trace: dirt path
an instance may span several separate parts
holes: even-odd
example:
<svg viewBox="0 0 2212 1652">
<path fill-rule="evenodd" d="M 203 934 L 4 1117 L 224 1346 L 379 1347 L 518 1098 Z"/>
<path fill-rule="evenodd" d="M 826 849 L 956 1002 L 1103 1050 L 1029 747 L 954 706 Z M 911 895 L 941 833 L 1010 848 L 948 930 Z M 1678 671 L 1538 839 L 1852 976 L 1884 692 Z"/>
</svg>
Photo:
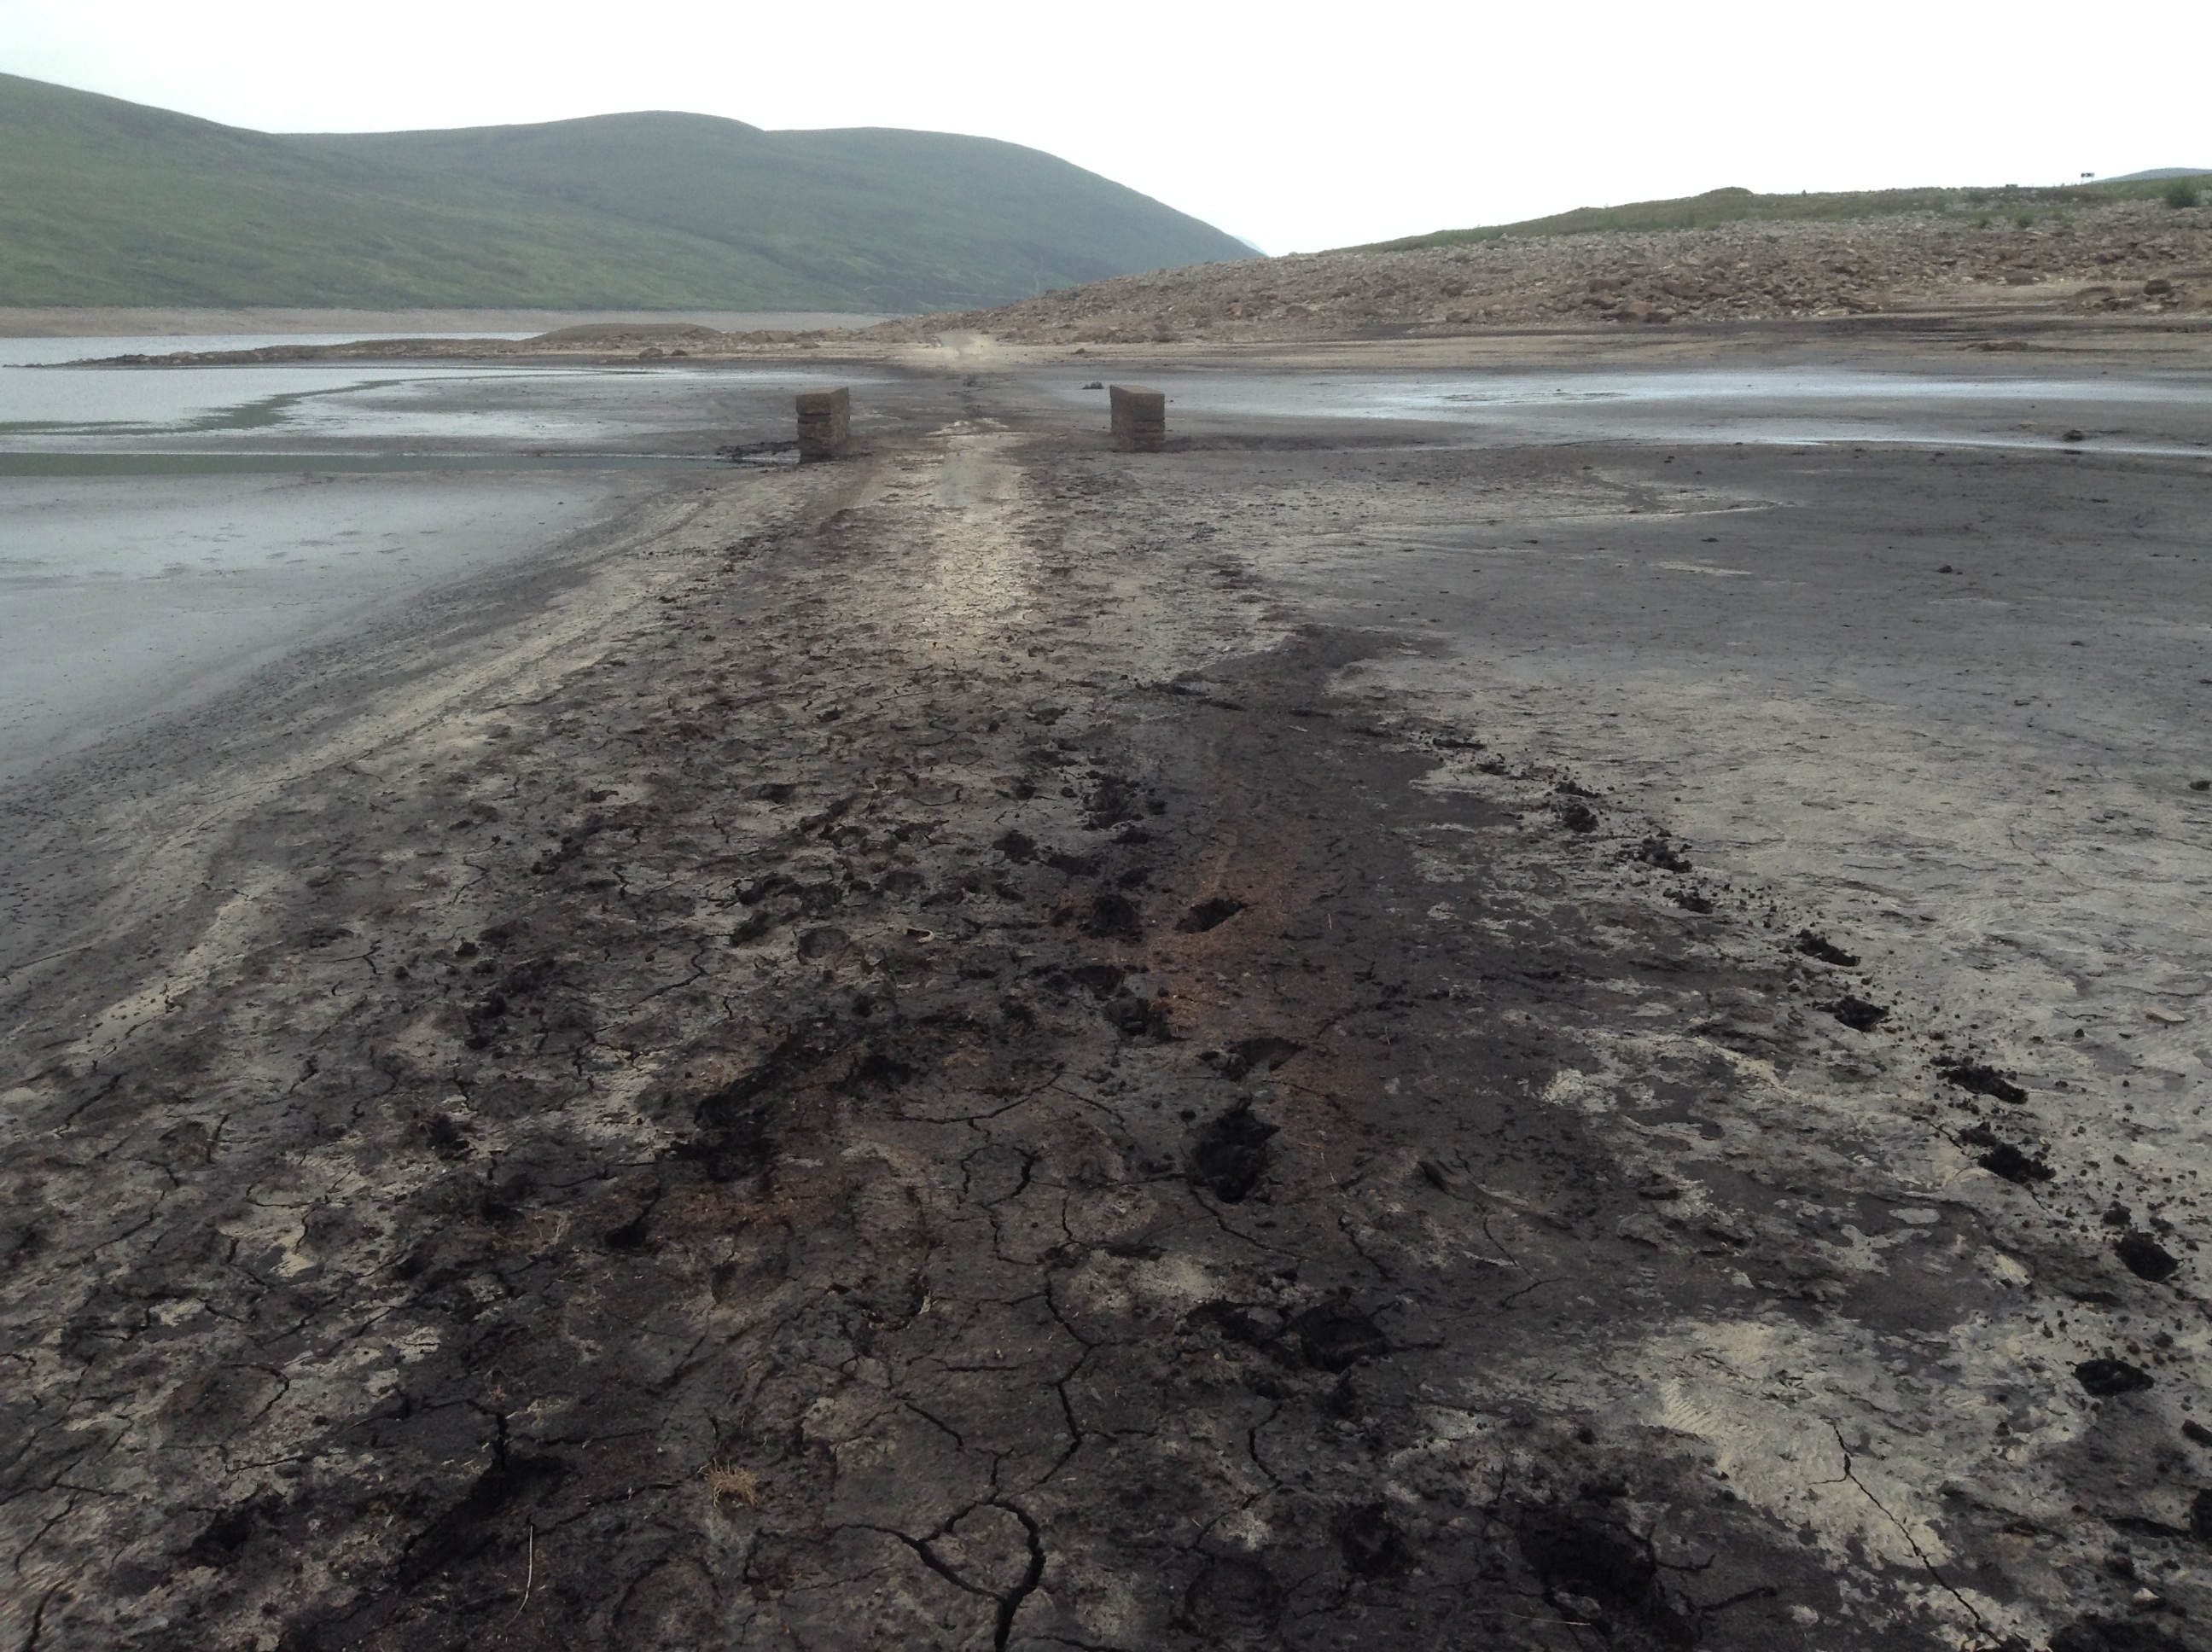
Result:
<svg viewBox="0 0 2212 1652">
<path fill-rule="evenodd" d="M 850 465 L 744 477 L 680 504 L 521 612 L 449 641 L 451 670 L 362 660 L 267 708 L 313 737 L 245 741 L 201 773 L 41 829 L 142 847 L 96 914 L 17 902 L 65 941 L 6 977 L 5 1205 L 7 1644 L 34 1647 L 1996 1647 L 2128 1606 L 2105 1526 L 2069 1513 L 2093 1482 L 2177 1461 L 2187 1384 L 2163 1347 L 2112 1368 L 2158 1386 L 2094 1401 L 2034 1332 L 2062 1279 L 2079 1315 L 2117 1310 L 2151 1291 L 2097 1242 L 2014 1212 L 1926 1074 L 1825 1008 L 1882 983 L 1798 951 L 1764 896 L 1686 878 L 1665 823 L 1581 791 L 1571 768 L 1499 760 L 1463 707 L 1409 713 L 1401 671 L 1428 647 L 1401 630 L 1323 627 L 1261 583 L 1234 481 L 1194 501 L 1172 466 L 974 417 Z M 2186 1543 L 2186 1486 L 2143 1503 L 2144 1544 Z M 2185 1572 L 2153 1592 L 2200 1615 L 2212 1605 Z M 2077 1627 L 2067 1650 L 2167 1643 Z"/>
</svg>

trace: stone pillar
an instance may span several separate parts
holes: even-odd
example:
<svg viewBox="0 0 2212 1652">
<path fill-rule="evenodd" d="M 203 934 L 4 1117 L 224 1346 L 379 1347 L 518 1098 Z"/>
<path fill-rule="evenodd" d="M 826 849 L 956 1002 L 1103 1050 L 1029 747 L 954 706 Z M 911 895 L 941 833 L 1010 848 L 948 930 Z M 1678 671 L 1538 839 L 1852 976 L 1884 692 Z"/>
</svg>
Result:
<svg viewBox="0 0 2212 1652">
<path fill-rule="evenodd" d="M 800 393 L 796 398 L 798 445 L 801 463 L 834 459 L 842 455 L 850 446 L 850 395 L 848 388 L 842 386 L 833 390 Z"/>
<path fill-rule="evenodd" d="M 1164 447 L 1166 435 L 1164 392 L 1137 386 L 1115 385 L 1109 387 L 1112 436 L 1118 445 L 1133 451 L 1158 452 Z"/>
</svg>

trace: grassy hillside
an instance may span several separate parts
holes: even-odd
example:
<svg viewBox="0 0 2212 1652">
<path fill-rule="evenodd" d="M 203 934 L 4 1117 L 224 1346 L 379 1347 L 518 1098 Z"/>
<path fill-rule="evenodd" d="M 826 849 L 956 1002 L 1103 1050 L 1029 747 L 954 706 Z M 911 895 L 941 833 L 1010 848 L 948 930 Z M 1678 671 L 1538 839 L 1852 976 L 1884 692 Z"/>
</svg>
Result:
<svg viewBox="0 0 2212 1652">
<path fill-rule="evenodd" d="M 1945 189 L 1928 188 L 1828 193 L 1759 194 L 1740 188 L 1722 188 L 1694 197 L 1585 209 L 1511 224 L 1442 231 L 1346 250 L 1367 252 L 1409 250 L 1518 238 L 1617 231 L 1677 230 L 1747 222 L 1840 222 L 1923 212 L 1953 215 L 1972 221 L 2030 214 L 2038 216 L 2070 206 L 2164 197 L 2175 188 L 2175 173 L 2165 173 L 2073 186 Z M 2193 181 L 2212 190 L 2212 175 Z"/>
<path fill-rule="evenodd" d="M 0 305 L 94 305 L 793 308 L 907 311 L 973 307 L 1108 276 L 1250 255 L 1234 238 L 1124 187 L 1040 152 L 994 140 L 889 130 L 775 133 L 711 117 L 642 112 L 528 126 L 374 135 L 289 137 L 257 133 L 14 76 L 0 76 Z"/>
</svg>

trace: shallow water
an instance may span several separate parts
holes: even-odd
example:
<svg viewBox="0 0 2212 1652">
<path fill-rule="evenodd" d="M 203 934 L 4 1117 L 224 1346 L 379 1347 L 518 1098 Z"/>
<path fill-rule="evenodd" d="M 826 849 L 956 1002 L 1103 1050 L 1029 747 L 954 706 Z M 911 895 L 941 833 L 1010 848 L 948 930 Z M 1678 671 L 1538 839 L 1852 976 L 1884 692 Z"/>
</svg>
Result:
<svg viewBox="0 0 2212 1652">
<path fill-rule="evenodd" d="M 372 608 L 532 556 L 661 485 L 656 478 L 605 470 L 566 473 L 0 477 L 0 780 L 12 777 L 137 720 L 171 711 L 296 647 L 359 623 Z"/>
<path fill-rule="evenodd" d="M 319 345 L 424 335 L 379 332 L 352 332 L 324 334 L 258 333 L 0 337 L 0 368 L 27 365 L 51 365 L 131 354 L 159 355 L 179 352 L 231 351 L 288 345 Z M 511 331 L 471 333 L 471 337 L 520 338 L 530 335 Z"/>
<path fill-rule="evenodd" d="M 280 344 L 313 344 L 348 342 L 340 337 L 238 335 L 216 337 L 0 338 L 0 445 L 19 435 L 64 434 L 118 436 L 183 433 L 200 428 L 259 428 L 281 421 L 283 411 L 298 399 L 337 393 L 392 374 L 357 367 L 313 365 L 207 368 L 138 367 L 77 368 L 63 364 L 126 354 L 156 355 L 185 350 L 242 350 Z"/>
<path fill-rule="evenodd" d="M 52 473 L 37 455 L 266 454 L 312 456 L 332 468 L 402 468 L 413 459 L 431 469 L 467 456 L 505 459 L 520 467 L 586 454 L 612 459 L 709 461 L 717 445 L 788 434 L 791 395 L 821 383 L 855 383 L 853 375 L 811 369 L 711 367 L 678 364 L 591 366 L 371 363 L 311 363 L 196 367 L 62 366 L 84 358 L 188 349 L 244 349 L 282 340 L 244 337 L 189 339 L 42 339 L 0 341 L 0 474 Z"/>
<path fill-rule="evenodd" d="M 2177 374 L 1979 376 L 1821 367 L 1531 373 L 1471 372 L 1441 374 L 1174 372 L 1150 375 L 1170 396 L 1170 426 L 1208 431 L 1237 420 L 1338 418 L 1448 423 L 1479 438 L 1510 442 L 1594 440 L 1801 445 L 1863 443 L 2034 447 L 2064 446 L 2069 431 L 2099 451 L 2191 457 L 2212 452 L 2212 375 Z M 1069 383 L 1057 387 L 1061 401 L 1103 401 Z"/>
<path fill-rule="evenodd" d="M 377 363 L 193 368 L 0 367 L 0 778 L 159 710 L 379 604 L 550 547 L 730 445 L 788 437 L 794 391 L 834 381 L 853 385 L 860 415 L 912 400 L 917 387 L 865 372 L 678 363 L 612 367 Z M 1340 420 L 1412 422 L 1486 446 L 1623 440 L 1658 444 L 1911 444 L 2203 457 L 2212 452 L 2212 377 L 2202 374 L 1924 373 L 1782 366 L 1601 373 L 1148 371 L 1171 398 L 1170 428 L 1200 437 Z M 0 340 L 0 362 L 24 363 L 271 342 L 245 338 Z M 1105 398 L 1071 371 L 1024 373 L 1019 396 L 1103 420 Z"/>
<path fill-rule="evenodd" d="M 298 341 L 238 337 L 0 340 L 0 780 L 228 684 L 285 651 L 362 621 L 369 609 L 542 554 L 693 470 L 714 465 L 716 446 L 789 437 L 793 392 L 829 380 L 826 371 L 716 367 L 330 364 L 195 367 L 74 367 L 33 363 Z"/>
</svg>

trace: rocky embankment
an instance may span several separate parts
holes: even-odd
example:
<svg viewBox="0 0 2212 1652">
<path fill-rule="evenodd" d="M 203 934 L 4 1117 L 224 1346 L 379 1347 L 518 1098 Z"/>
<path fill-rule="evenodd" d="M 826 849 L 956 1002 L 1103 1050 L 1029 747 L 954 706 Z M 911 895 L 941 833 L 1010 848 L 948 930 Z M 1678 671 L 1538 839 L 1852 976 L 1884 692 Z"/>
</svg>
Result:
<svg viewBox="0 0 2212 1652">
<path fill-rule="evenodd" d="M 1021 343 L 1134 343 L 1186 341 L 1273 341 L 1382 334 L 1445 334 L 1492 326 L 1583 321 L 1635 323 L 1758 320 L 2001 306 L 2100 313 L 2212 314 L 2212 210 L 2131 203 L 2026 226 L 1999 218 L 1984 224 L 1926 214 L 1852 222 L 1748 223 L 1680 232 L 1603 234 L 1518 240 L 1394 252 L 1346 252 L 1207 265 L 1101 282 L 961 317 L 932 316 L 884 324 L 871 337 L 923 338 L 959 327 Z"/>
<path fill-rule="evenodd" d="M 114 365 L 219 365 L 331 360 L 574 356 L 597 361 L 866 354 L 877 348 L 935 343 L 945 332 L 982 332 L 1006 343 L 1055 346 L 1310 342 L 1333 338 L 1451 337 L 1504 326 L 1789 320 L 1885 313 L 2002 313 L 2162 317 L 2182 322 L 2212 317 L 2212 207 L 2179 210 L 2134 202 L 2027 224 L 1923 214 L 1852 222 L 1747 223 L 1693 230 L 1517 239 L 1402 252 L 1343 252 L 1193 266 L 1065 288 L 992 310 L 906 318 L 862 330 L 726 332 L 678 319 L 575 325 L 526 339 L 418 337 L 113 358 Z"/>
</svg>

